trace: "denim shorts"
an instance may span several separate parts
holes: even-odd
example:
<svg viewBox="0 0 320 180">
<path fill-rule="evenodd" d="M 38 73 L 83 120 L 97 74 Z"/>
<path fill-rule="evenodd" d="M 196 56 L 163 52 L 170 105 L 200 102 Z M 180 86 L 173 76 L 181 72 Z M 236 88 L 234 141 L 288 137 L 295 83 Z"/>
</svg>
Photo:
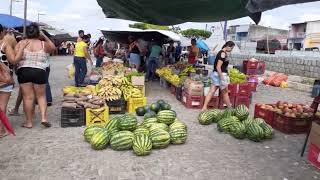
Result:
<svg viewBox="0 0 320 180">
<path fill-rule="evenodd" d="M 130 54 L 130 61 L 129 59 L 130 64 L 137 65 L 138 67 L 141 63 L 140 56 L 139 54 L 131 53 Z"/>
<path fill-rule="evenodd" d="M 13 91 L 14 87 L 14 85 L 10 85 L 6 86 L 2 88 L 0 88 L 0 92 L 7 92 L 8 93 Z"/>
<path fill-rule="evenodd" d="M 224 81 L 221 81 L 218 73 L 216 72 L 212 72 L 210 75 L 210 77 L 212 81 L 214 86 L 219 86 L 221 90 L 227 88 L 228 86 L 229 83 L 230 85 L 230 79 L 227 73 L 222 73 L 223 77 L 224 77 Z"/>
</svg>

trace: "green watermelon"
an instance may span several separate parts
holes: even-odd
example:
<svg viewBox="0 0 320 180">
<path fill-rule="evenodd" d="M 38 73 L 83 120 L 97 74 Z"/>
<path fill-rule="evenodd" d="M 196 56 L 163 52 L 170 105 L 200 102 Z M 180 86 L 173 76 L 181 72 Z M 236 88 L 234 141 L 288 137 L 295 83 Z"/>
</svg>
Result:
<svg viewBox="0 0 320 180">
<path fill-rule="evenodd" d="M 172 124 L 171 124 L 169 128 L 171 129 L 169 130 L 178 129 L 183 129 L 187 130 L 187 127 L 185 123 L 178 121 L 176 121 Z"/>
<path fill-rule="evenodd" d="M 161 106 L 157 103 L 152 103 L 150 107 L 151 110 L 157 113 L 159 111 L 160 111 Z"/>
<path fill-rule="evenodd" d="M 274 135 L 274 133 L 273 129 L 270 125 L 265 123 L 262 123 L 258 125 L 263 129 L 264 133 L 264 138 L 268 139 L 272 139 Z"/>
<path fill-rule="evenodd" d="M 238 139 L 244 139 L 246 134 L 246 126 L 240 122 L 235 122 L 237 123 L 233 123 L 230 127 L 230 134 L 234 137 Z"/>
<path fill-rule="evenodd" d="M 258 123 L 250 123 L 247 128 L 247 135 L 248 139 L 249 139 L 253 141 L 258 142 L 262 141 L 265 135 L 263 128 L 260 127 Z"/>
<path fill-rule="evenodd" d="M 86 127 L 86 129 L 84 131 L 84 135 L 85 141 L 90 142 L 93 135 L 99 131 L 103 130 L 104 128 L 102 126 L 98 125 L 93 125 Z"/>
<path fill-rule="evenodd" d="M 137 128 L 134 132 L 134 134 L 135 136 L 140 134 L 144 134 L 149 136 L 150 132 L 147 128 L 141 127 L 139 128 Z"/>
<path fill-rule="evenodd" d="M 136 109 L 136 115 L 139 116 L 144 116 L 145 112 L 146 113 L 144 108 L 143 107 L 139 107 L 137 108 Z"/>
<path fill-rule="evenodd" d="M 161 108 L 162 106 L 162 104 L 166 104 L 167 103 L 163 100 L 158 100 L 157 102 L 160 106 Z"/>
<path fill-rule="evenodd" d="M 115 129 L 119 129 L 119 123 L 123 117 L 123 115 L 117 115 L 119 116 L 115 116 L 106 124 L 105 128 L 109 131 L 111 131 Z"/>
<path fill-rule="evenodd" d="M 155 112 L 151 111 L 149 112 L 148 112 L 144 115 L 144 119 L 148 119 L 151 118 L 156 117 L 157 114 Z"/>
<path fill-rule="evenodd" d="M 138 122 L 136 117 L 135 116 L 130 114 L 126 114 L 126 116 L 125 114 L 121 120 L 120 119 L 119 126 L 120 130 L 125 131 L 134 131 L 136 129 L 137 125 Z"/>
<path fill-rule="evenodd" d="M 149 136 L 145 134 L 139 134 L 135 136 L 133 142 L 133 150 L 136 155 L 141 156 L 149 155 L 151 153 L 152 147 L 152 142 Z"/>
<path fill-rule="evenodd" d="M 112 149 L 115 150 L 120 150 L 118 151 L 124 150 L 128 150 L 132 148 L 133 141 L 134 137 L 134 134 L 132 132 L 128 131 L 120 131 L 117 133 L 111 138 L 110 143 Z"/>
<path fill-rule="evenodd" d="M 247 128 L 249 124 L 254 122 L 252 118 L 252 117 L 249 116 L 246 120 L 242 121 L 243 125 L 244 124 Z"/>
<path fill-rule="evenodd" d="M 167 124 L 161 123 L 155 123 L 151 124 L 151 125 L 149 129 L 151 131 L 153 131 L 155 129 L 162 129 L 166 131 L 169 131 L 169 128 Z"/>
<path fill-rule="evenodd" d="M 97 132 L 92 136 L 90 143 L 92 148 L 96 150 L 101 150 L 106 148 L 109 143 L 110 139 L 110 135 L 108 131 L 105 129 L 102 130 Z"/>
<path fill-rule="evenodd" d="M 108 131 L 110 135 L 110 138 L 112 138 L 114 134 L 115 134 L 120 131 L 118 129 L 114 129 L 110 131 Z"/>
<path fill-rule="evenodd" d="M 203 111 L 199 114 L 198 119 L 199 123 L 202 125 L 210 125 L 212 123 L 214 116 L 211 112 L 210 114 L 210 111 Z"/>
<path fill-rule="evenodd" d="M 171 110 L 163 110 L 159 112 L 157 116 L 158 122 L 167 124 L 168 125 L 172 124 L 175 121 L 176 117 L 176 112 L 175 112 Z"/>
<path fill-rule="evenodd" d="M 165 104 L 161 104 L 161 110 L 171 110 L 171 105 L 167 103 L 163 103 Z"/>
<path fill-rule="evenodd" d="M 151 110 L 150 106 L 149 105 L 145 105 L 147 106 L 144 106 L 145 113 L 152 111 Z"/>
<path fill-rule="evenodd" d="M 172 144 L 184 144 L 187 138 L 187 133 L 186 129 L 174 129 L 170 130 L 170 140 Z"/>
<path fill-rule="evenodd" d="M 154 117 L 153 118 L 149 118 L 144 120 L 143 119 L 142 126 L 149 129 L 150 127 L 153 123 L 157 123 L 158 121 L 158 119 Z"/>
<path fill-rule="evenodd" d="M 209 110 L 209 112 L 212 116 L 212 122 L 216 123 L 220 120 L 222 119 L 223 111 L 222 111 L 218 109 L 211 109 L 213 110 Z"/>
<path fill-rule="evenodd" d="M 233 118 L 229 117 L 230 118 L 225 118 L 221 120 L 217 123 L 217 127 L 220 132 L 225 132 L 229 133 L 231 130 L 231 125 L 238 122 L 238 121 Z"/>
<path fill-rule="evenodd" d="M 249 114 L 249 109 L 244 105 L 240 105 L 236 107 L 235 110 L 235 115 L 238 119 L 242 121 L 248 118 Z"/>
<path fill-rule="evenodd" d="M 255 122 L 259 124 L 266 124 L 265 120 L 261 118 L 255 118 L 254 121 Z"/>
<path fill-rule="evenodd" d="M 156 129 L 150 132 L 150 136 L 152 143 L 152 147 L 158 149 L 162 148 L 166 148 L 170 143 L 170 135 L 167 131 L 160 129 Z"/>
<path fill-rule="evenodd" d="M 225 109 L 222 116 L 223 118 L 227 118 L 233 116 L 234 114 L 234 109 L 232 108 L 228 108 L 226 109 Z"/>
</svg>

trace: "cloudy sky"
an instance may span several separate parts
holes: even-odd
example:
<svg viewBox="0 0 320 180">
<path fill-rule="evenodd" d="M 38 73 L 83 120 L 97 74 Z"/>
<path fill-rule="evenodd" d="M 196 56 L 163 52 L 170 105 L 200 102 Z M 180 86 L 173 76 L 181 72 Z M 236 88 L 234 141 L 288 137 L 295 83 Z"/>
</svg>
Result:
<svg viewBox="0 0 320 180">
<path fill-rule="evenodd" d="M 28 20 L 37 21 L 38 13 L 47 14 L 40 16 L 40 21 L 46 23 L 74 34 L 76 33 L 78 29 L 83 29 L 87 32 L 91 33 L 96 37 L 100 36 L 98 29 L 108 28 L 109 29 L 124 29 L 128 28 L 128 24 L 133 22 L 122 20 L 106 19 L 100 7 L 95 0 L 28 0 Z M 287 6 L 269 11 L 263 13 L 261 24 L 259 25 L 270 26 L 277 28 L 287 29 L 291 23 L 313 20 L 320 20 L 320 1 L 317 2 Z M 15 2 L 13 5 L 13 15 L 20 17 L 23 17 L 23 0 L 14 0 L 22 2 Z M 183 23 L 185 24 L 179 25 L 182 29 L 191 28 L 196 28 L 205 29 L 206 23 Z M 1 0 L 0 13 L 9 14 L 10 0 Z M 233 21 L 229 21 L 229 25 L 254 23 L 248 18 L 241 18 Z M 211 26 L 220 26 L 220 23 L 207 23 L 209 28 Z"/>
</svg>

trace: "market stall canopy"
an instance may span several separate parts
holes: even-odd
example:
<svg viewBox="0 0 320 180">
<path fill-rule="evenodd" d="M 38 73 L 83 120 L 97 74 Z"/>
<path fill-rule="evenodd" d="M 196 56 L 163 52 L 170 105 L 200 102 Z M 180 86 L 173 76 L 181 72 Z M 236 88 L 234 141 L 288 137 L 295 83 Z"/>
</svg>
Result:
<svg viewBox="0 0 320 180">
<path fill-rule="evenodd" d="M 164 43 L 168 43 L 170 41 L 180 41 L 180 35 L 170 31 L 160 30 L 145 30 L 134 29 L 130 30 L 101 30 L 101 31 L 106 38 L 111 41 L 115 41 L 121 43 L 128 43 L 128 38 L 129 36 L 133 36 L 138 39 L 142 39 L 146 41 L 156 40 L 160 40 Z"/>
<path fill-rule="evenodd" d="M 201 39 L 198 39 L 196 43 L 197 43 L 197 46 L 201 51 L 202 52 L 208 51 L 209 49 L 208 45 Z"/>
<path fill-rule="evenodd" d="M 261 12 L 286 5 L 316 1 L 318 0 L 208 0 L 204 1 L 186 0 L 157 0 L 153 1 L 147 0 L 137 0 L 133 1 L 123 0 L 97 0 L 98 3 L 102 8 L 107 18 L 117 18 L 161 25 L 173 25 L 188 22 L 210 22 L 235 19 L 247 16 L 249 16 L 253 19 L 255 23 L 259 23 L 261 16 Z"/>
<path fill-rule="evenodd" d="M 8 28 L 15 28 L 24 26 L 24 19 L 14 16 L 12 16 L 5 14 L 0 14 L 0 24 L 5 27 Z M 28 25 L 32 23 L 31 21 L 27 21 L 27 25 Z"/>
</svg>

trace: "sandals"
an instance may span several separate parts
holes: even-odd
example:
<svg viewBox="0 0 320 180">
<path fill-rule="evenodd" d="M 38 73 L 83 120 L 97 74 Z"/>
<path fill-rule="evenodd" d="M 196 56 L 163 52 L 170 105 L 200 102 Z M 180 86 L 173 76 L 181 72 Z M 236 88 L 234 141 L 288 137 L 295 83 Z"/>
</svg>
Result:
<svg viewBox="0 0 320 180">
<path fill-rule="evenodd" d="M 34 127 L 30 126 L 32 127 L 27 126 L 24 124 L 22 124 L 21 127 L 28 129 L 32 129 Z"/>
<path fill-rule="evenodd" d="M 10 109 L 12 110 L 9 110 L 9 116 L 20 116 L 21 114 L 19 112 L 15 112 L 14 109 Z"/>
<path fill-rule="evenodd" d="M 42 125 L 46 128 L 50 128 L 52 126 L 51 123 L 47 122 L 41 122 L 41 126 Z"/>
</svg>

